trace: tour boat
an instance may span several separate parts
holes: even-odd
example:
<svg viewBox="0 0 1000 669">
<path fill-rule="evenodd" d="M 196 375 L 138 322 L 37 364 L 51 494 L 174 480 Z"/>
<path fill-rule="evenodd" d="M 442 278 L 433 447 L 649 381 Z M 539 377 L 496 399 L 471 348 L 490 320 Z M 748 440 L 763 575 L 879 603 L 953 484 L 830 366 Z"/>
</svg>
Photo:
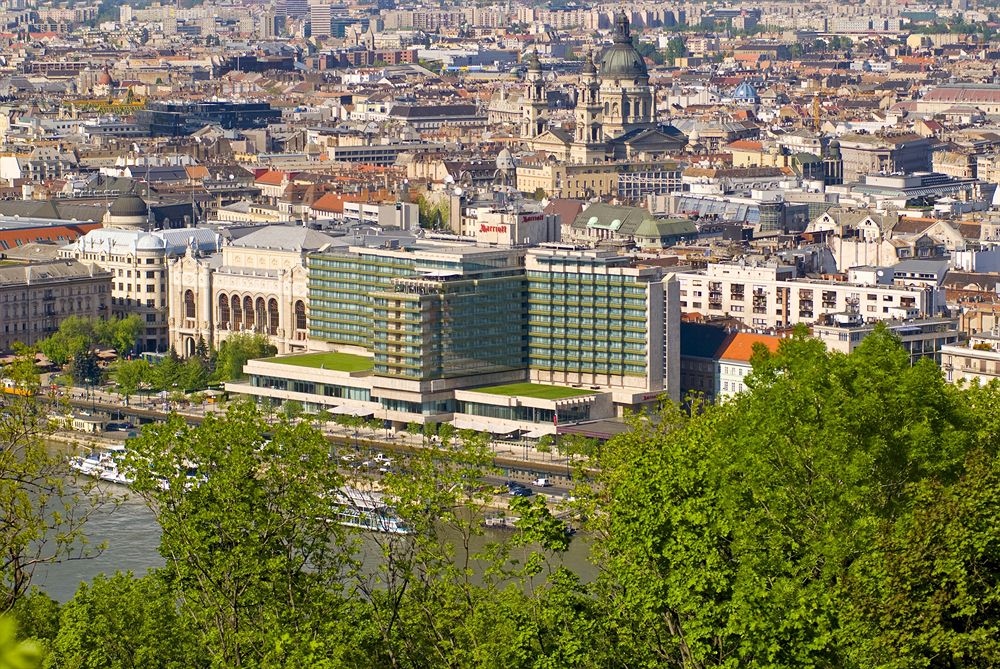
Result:
<svg viewBox="0 0 1000 669">
<path fill-rule="evenodd" d="M 336 493 L 335 498 L 339 508 L 333 520 L 339 524 L 371 531 L 393 534 L 408 534 L 409 530 L 405 525 L 402 519 L 397 516 L 391 507 L 386 504 L 381 493 L 365 491 L 351 488 L 345 488 Z"/>
<path fill-rule="evenodd" d="M 115 445 L 103 450 L 91 450 L 87 455 L 70 457 L 69 467 L 80 474 L 103 481 L 121 485 L 129 485 L 134 481 L 120 470 L 121 460 L 126 448 L 122 445 Z"/>
</svg>

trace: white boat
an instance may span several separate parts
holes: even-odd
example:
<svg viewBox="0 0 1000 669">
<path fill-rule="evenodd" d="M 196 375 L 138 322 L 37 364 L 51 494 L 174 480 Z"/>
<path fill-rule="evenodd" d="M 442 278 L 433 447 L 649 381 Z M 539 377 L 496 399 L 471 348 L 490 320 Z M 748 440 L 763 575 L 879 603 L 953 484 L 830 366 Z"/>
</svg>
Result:
<svg viewBox="0 0 1000 669">
<path fill-rule="evenodd" d="M 125 452 L 125 448 L 122 444 L 109 447 L 105 450 L 91 451 L 86 456 L 75 456 L 70 458 L 69 467 L 80 474 L 119 485 L 129 485 L 134 481 L 120 470 L 121 460 Z"/>
<path fill-rule="evenodd" d="M 394 534 L 408 534 L 409 530 L 391 507 L 385 503 L 382 493 L 365 491 L 352 488 L 344 488 L 334 495 L 339 508 L 333 520 L 339 524 L 366 530 Z"/>
</svg>

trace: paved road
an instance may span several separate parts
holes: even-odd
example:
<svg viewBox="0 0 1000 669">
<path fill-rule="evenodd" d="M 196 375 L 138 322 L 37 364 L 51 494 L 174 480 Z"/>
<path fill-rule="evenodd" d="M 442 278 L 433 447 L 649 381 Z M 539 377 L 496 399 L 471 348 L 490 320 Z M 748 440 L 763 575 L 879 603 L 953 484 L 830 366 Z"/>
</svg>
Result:
<svg viewBox="0 0 1000 669">
<path fill-rule="evenodd" d="M 88 392 L 74 387 L 64 399 L 76 408 L 94 410 L 112 415 L 119 414 L 132 416 L 148 420 L 162 420 L 175 411 L 193 425 L 200 423 L 206 414 L 221 411 L 217 405 L 207 404 L 175 408 L 169 401 L 133 397 L 127 406 L 119 395 L 101 390 Z M 494 444 L 494 463 L 502 470 L 505 477 L 525 482 L 544 475 L 554 479 L 553 483 L 565 483 L 571 468 L 569 458 L 551 453 L 542 453 L 529 446 L 500 442 Z M 361 449 L 390 452 L 410 452 L 426 445 L 423 437 L 402 431 L 362 428 L 355 429 L 329 423 L 321 427 L 327 438 L 335 444 Z"/>
</svg>

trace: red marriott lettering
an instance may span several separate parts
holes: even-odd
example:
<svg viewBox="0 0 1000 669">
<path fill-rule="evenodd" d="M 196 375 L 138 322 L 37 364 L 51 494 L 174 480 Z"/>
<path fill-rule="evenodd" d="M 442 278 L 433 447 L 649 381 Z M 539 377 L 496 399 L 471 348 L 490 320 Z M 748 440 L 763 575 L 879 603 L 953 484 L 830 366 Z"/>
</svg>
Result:
<svg viewBox="0 0 1000 669">
<path fill-rule="evenodd" d="M 489 232 L 502 233 L 506 233 L 508 229 L 506 225 L 489 225 L 481 222 L 480 228 L 480 232 L 485 233 Z"/>
</svg>

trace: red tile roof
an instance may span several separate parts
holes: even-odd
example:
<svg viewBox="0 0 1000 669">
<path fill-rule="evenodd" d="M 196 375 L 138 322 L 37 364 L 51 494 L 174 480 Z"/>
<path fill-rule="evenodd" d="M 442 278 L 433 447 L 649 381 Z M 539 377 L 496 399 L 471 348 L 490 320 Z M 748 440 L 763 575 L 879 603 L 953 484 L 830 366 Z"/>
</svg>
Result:
<svg viewBox="0 0 1000 669">
<path fill-rule="evenodd" d="M 754 345 L 760 343 L 772 352 L 776 352 L 781 341 L 780 337 L 750 333 L 733 333 L 724 341 L 716 355 L 719 360 L 724 360 L 749 362 L 753 352 Z"/>
</svg>

